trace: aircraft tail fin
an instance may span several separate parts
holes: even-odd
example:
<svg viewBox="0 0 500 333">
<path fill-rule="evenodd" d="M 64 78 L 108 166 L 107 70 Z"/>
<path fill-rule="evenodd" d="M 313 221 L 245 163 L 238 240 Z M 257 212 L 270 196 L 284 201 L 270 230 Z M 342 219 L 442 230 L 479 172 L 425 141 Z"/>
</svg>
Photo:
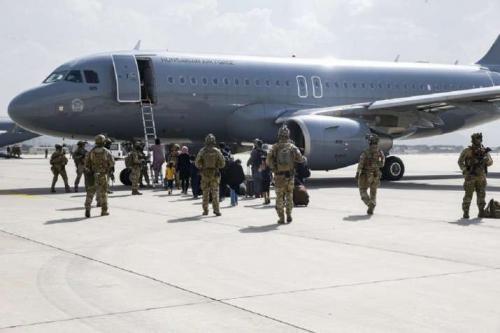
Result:
<svg viewBox="0 0 500 333">
<path fill-rule="evenodd" d="M 500 69 L 500 35 L 499 35 L 496 40 L 495 42 L 487 53 L 482 59 L 477 62 L 477 64 L 490 68 L 494 68 L 493 70 L 499 71 Z"/>
</svg>

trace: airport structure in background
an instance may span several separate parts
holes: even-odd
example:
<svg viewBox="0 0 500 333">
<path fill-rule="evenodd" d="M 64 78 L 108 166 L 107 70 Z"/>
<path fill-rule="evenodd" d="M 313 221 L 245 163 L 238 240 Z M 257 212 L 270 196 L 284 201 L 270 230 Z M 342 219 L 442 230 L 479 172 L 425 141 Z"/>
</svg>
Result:
<svg viewBox="0 0 500 333">
<path fill-rule="evenodd" d="M 500 332 L 500 220 L 483 219 L 461 220 L 462 176 L 457 167 L 458 154 L 439 155 L 408 155 L 407 177 L 399 182 L 384 182 L 379 190 L 377 212 L 373 217 L 367 217 L 354 179 L 355 167 L 328 172 L 316 172 L 308 182 L 311 202 L 307 208 L 295 208 L 293 224 L 277 226 L 274 209 L 257 199 L 242 199 L 238 207 L 228 208 L 228 200 L 222 203 L 222 218 L 201 217 L 201 202 L 176 193 L 169 197 L 163 189 L 146 190 L 141 198 L 131 197 L 128 188 L 116 185 L 109 199 L 111 216 L 83 218 L 84 193 L 48 193 L 52 176 L 46 159 L 0 160 L 0 274 L 0 332 L 139 332 L 146 331 L 189 332 L 492 332 Z M 493 154 L 494 164 L 490 171 L 487 198 L 500 198 L 500 164 L 497 154 Z M 74 169 L 68 165 L 70 181 L 74 179 Z"/>
</svg>

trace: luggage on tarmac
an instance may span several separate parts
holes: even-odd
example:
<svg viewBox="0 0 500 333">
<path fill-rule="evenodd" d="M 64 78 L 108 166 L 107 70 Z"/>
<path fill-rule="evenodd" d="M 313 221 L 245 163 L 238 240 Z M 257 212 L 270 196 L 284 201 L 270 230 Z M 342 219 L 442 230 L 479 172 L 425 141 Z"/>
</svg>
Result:
<svg viewBox="0 0 500 333">
<path fill-rule="evenodd" d="M 242 185 L 241 183 L 238 189 L 237 194 L 241 196 L 246 196 L 246 186 L 243 182 Z"/>
<path fill-rule="evenodd" d="M 309 200 L 309 195 L 305 186 L 303 185 L 298 185 L 300 186 L 295 186 L 293 192 L 293 200 L 294 206 L 308 206 Z"/>
<path fill-rule="evenodd" d="M 246 192 L 246 197 L 253 197 L 255 194 L 254 180 L 251 178 L 247 178 L 245 182 Z"/>
</svg>

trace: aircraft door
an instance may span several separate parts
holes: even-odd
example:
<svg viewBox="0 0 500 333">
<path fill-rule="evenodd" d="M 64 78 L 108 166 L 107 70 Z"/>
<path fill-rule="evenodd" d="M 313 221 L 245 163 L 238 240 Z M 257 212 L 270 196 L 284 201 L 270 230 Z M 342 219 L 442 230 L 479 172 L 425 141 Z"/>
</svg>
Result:
<svg viewBox="0 0 500 333">
<path fill-rule="evenodd" d="M 123 103 L 141 102 L 141 92 L 139 71 L 135 56 L 131 55 L 127 55 L 112 55 L 112 57 L 115 74 L 117 89 L 117 101 Z"/>
</svg>

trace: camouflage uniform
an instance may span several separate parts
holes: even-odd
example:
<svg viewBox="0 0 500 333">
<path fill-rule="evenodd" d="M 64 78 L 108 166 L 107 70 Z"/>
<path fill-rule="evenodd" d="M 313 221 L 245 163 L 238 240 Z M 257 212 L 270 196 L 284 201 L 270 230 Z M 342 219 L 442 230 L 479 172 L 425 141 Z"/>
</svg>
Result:
<svg viewBox="0 0 500 333">
<path fill-rule="evenodd" d="M 85 157 L 87 153 L 87 151 L 85 148 L 85 142 L 81 141 L 77 142 L 78 147 L 73 154 L 73 159 L 75 164 L 76 170 L 76 177 L 74 185 L 74 191 L 78 193 L 78 186 L 81 178 L 84 172 L 85 162 Z"/>
<path fill-rule="evenodd" d="M 278 223 L 281 224 L 285 223 L 284 214 L 285 207 L 286 209 L 287 223 L 292 222 L 293 196 L 295 169 L 295 163 L 304 163 L 304 158 L 297 147 L 290 142 L 290 133 L 285 124 L 284 126 L 279 129 L 278 136 L 278 143 L 274 144 L 268 156 L 266 161 L 269 166 L 275 175 L 274 179 L 276 195 L 276 210 L 279 218 Z"/>
<path fill-rule="evenodd" d="M 477 203 L 479 211 L 478 217 L 484 217 L 484 211 L 486 203 L 485 198 L 486 194 L 485 191 L 487 183 L 486 177 L 487 173 L 487 168 L 493 164 L 493 161 L 489 153 L 489 149 L 485 148 L 482 144 L 482 133 L 476 133 L 472 135 L 472 145 L 462 151 L 458 161 L 459 166 L 464 176 L 464 187 L 465 193 L 462 204 L 463 214 L 463 218 L 469 218 L 469 211 L 474 191 L 476 191 L 477 199 Z"/>
<path fill-rule="evenodd" d="M 148 187 L 151 187 L 151 184 L 149 176 L 148 168 L 148 164 L 149 158 L 147 157 L 149 156 L 144 153 L 144 149 L 145 145 L 142 143 L 139 150 L 139 156 L 141 160 L 141 164 L 140 179 L 139 183 L 143 186 L 142 184 L 142 180 L 144 179 Z"/>
<path fill-rule="evenodd" d="M 50 162 L 51 166 L 51 170 L 53 174 L 53 178 L 51 188 L 51 192 L 55 194 L 55 185 L 58 179 L 58 176 L 61 175 L 65 185 L 66 192 L 70 192 L 70 188 L 68 184 L 68 180 L 66 171 L 65 166 L 68 161 L 63 150 L 62 146 L 58 144 L 55 145 L 56 151 L 51 155 Z"/>
<path fill-rule="evenodd" d="M 132 184 L 132 195 L 143 195 L 138 190 L 141 176 L 142 164 L 143 164 L 142 155 L 141 150 L 142 152 L 142 144 L 139 142 L 134 144 L 134 148 L 130 153 L 130 166 L 131 172 L 130 176 Z"/>
<path fill-rule="evenodd" d="M 209 199 L 211 195 L 213 209 L 215 215 L 220 216 L 219 198 L 220 171 L 225 165 L 225 161 L 223 156 L 219 149 L 215 148 L 216 142 L 215 136 L 213 134 L 209 134 L 205 140 L 205 147 L 201 149 L 196 158 L 195 165 L 200 171 L 201 177 L 201 186 L 203 194 L 202 206 L 203 208 L 203 215 L 208 215 Z"/>
<path fill-rule="evenodd" d="M 376 205 L 377 191 L 380 184 L 381 173 L 380 169 L 385 165 L 385 155 L 378 147 L 379 138 L 375 135 L 372 135 L 368 138 L 370 146 L 361 154 L 357 170 L 356 176 L 362 201 L 368 206 L 367 214 L 372 215 Z M 370 190 L 370 194 L 368 194 L 368 187 Z"/>
<path fill-rule="evenodd" d="M 105 136 L 101 135 L 97 135 L 95 141 L 95 147 L 85 156 L 85 169 L 88 180 L 87 193 L 85 203 L 85 216 L 90 217 L 91 204 L 94 196 L 97 191 L 98 201 L 101 206 L 101 216 L 109 215 L 107 198 L 108 180 L 108 175 L 110 171 L 114 166 L 114 160 L 110 151 L 104 147 Z"/>
</svg>

